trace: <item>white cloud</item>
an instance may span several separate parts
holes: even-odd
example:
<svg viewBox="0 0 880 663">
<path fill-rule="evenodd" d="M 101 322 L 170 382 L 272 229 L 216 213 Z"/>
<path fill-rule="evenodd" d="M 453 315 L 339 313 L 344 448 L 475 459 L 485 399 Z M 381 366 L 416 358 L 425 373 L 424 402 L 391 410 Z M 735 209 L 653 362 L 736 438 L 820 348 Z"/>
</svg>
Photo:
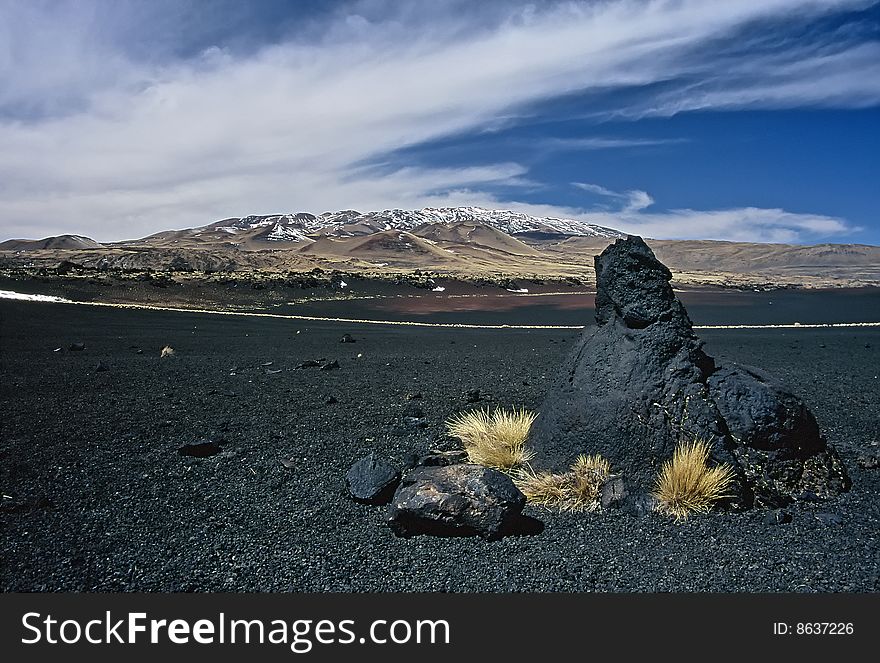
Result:
<svg viewBox="0 0 880 663">
<path fill-rule="evenodd" d="M 571 184 L 582 190 L 617 201 L 618 209 L 611 211 L 603 207 L 568 210 L 577 217 L 601 225 L 610 226 L 626 232 L 654 238 L 671 239 L 697 238 L 736 241 L 781 242 L 795 242 L 851 233 L 855 231 L 845 220 L 824 215 L 793 213 L 781 209 L 748 207 L 717 210 L 676 209 L 660 212 L 645 211 L 655 202 L 647 192 L 637 190 L 617 192 L 595 184 L 575 182 Z"/>
<path fill-rule="evenodd" d="M 878 80 L 858 82 L 859 71 L 876 71 L 865 49 L 847 48 L 810 65 L 790 62 L 775 77 L 772 96 L 752 79 L 735 89 L 706 87 L 719 72 L 693 56 L 701 47 L 754 21 L 797 15 L 815 15 L 858 3 L 787 0 L 742 0 L 728 2 L 619 0 L 603 3 L 567 3 L 485 16 L 476 28 L 462 12 L 436 13 L 430 22 L 414 23 L 412 10 L 378 19 L 342 12 L 320 37 L 292 38 L 245 54 L 214 49 L 187 60 L 152 60 L 126 55 L 113 28 L 125 22 L 117 16 L 108 28 L 99 12 L 82 12 L 78 1 L 59 14 L 56 4 L 35 3 L 37 9 L 17 17 L 31 3 L 5 3 L 0 11 L 0 119 L 0 170 L 0 236 L 29 236 L 76 232 L 109 241 L 170 228 L 199 225 L 224 217 L 259 212 L 356 208 L 417 207 L 442 200 L 515 207 L 516 203 L 499 203 L 480 186 L 527 183 L 525 168 L 507 163 L 460 169 L 374 169 L 360 166 L 395 150 L 458 132 L 489 130 L 527 104 L 574 92 L 655 83 L 698 70 L 707 84 L 693 94 L 659 99 L 645 114 L 700 107 L 783 103 L 848 103 L 872 98 Z M 658 237 L 690 230 L 691 235 L 733 233 L 728 211 L 646 214 L 651 198 L 642 191 L 623 193 L 622 217 L 608 218 L 608 225 L 636 222 Z M 846 229 L 839 220 L 790 223 L 784 211 L 748 210 L 750 238 L 784 232 L 839 232 Z M 602 137 L 583 139 L 585 150 L 625 146 Z"/>
</svg>

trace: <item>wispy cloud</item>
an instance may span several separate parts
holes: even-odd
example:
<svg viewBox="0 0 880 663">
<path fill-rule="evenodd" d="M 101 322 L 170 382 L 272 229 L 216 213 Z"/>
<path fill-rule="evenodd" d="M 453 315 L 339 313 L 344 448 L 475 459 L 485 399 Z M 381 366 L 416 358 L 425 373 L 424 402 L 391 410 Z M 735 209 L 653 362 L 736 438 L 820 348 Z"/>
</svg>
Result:
<svg viewBox="0 0 880 663">
<path fill-rule="evenodd" d="M 851 233 L 855 231 L 845 220 L 824 215 L 793 213 L 784 210 L 750 207 L 716 210 L 675 209 L 661 212 L 645 211 L 654 204 L 654 200 L 647 192 L 636 190 L 617 192 L 596 184 L 573 182 L 574 187 L 617 202 L 617 209 L 609 210 L 603 206 L 588 206 L 568 211 L 576 217 L 646 237 L 673 239 L 694 238 L 740 241 L 777 242 L 795 242 Z"/>
<path fill-rule="evenodd" d="M 578 188 L 607 198 L 611 198 L 622 202 L 621 212 L 625 214 L 629 213 L 638 212 L 650 206 L 654 203 L 653 199 L 647 192 L 639 190 L 633 190 L 622 192 L 616 192 L 595 184 L 575 182 L 572 185 Z"/>
<path fill-rule="evenodd" d="M 209 48 L 182 57 L 170 48 L 158 58 L 125 49 L 138 21 L 149 28 L 162 13 L 148 13 L 149 3 L 123 3 L 108 23 L 105 3 L 2 3 L 0 12 L 0 164 L 0 236 L 33 235 L 75 231 L 107 240 L 141 235 L 165 228 L 199 225 L 221 217 L 257 212 L 353 208 L 416 207 L 444 200 L 459 203 L 493 202 L 484 186 L 527 182 L 527 170 L 517 163 L 484 164 L 462 169 L 362 169 L 359 165 L 405 147 L 460 132 L 489 130 L 500 121 L 515 121 L 516 109 L 570 93 L 645 85 L 687 77 L 687 83 L 618 111 L 666 115 L 695 108 L 819 104 L 860 105 L 877 99 L 876 44 L 813 45 L 811 60 L 797 60 L 799 45 L 783 60 L 743 53 L 715 60 L 706 46 L 758 21 L 812 17 L 865 3 L 855 1 L 745 0 L 726 2 L 617 0 L 603 3 L 558 3 L 511 10 L 506 2 L 480 10 L 478 23 L 458 5 L 435 4 L 430 22 L 419 19 L 413 10 L 387 5 L 377 14 L 365 2 L 335 11 L 322 27 L 249 49 Z M 749 210 L 745 231 L 732 230 L 729 211 L 645 214 L 651 199 L 643 191 L 624 194 L 622 210 L 656 237 L 681 234 L 773 238 L 809 232 L 833 234 L 847 229 L 841 221 L 819 216 L 793 223 L 783 210 Z M 584 138 L 579 149 L 625 148 L 625 138 Z"/>
<path fill-rule="evenodd" d="M 652 147 L 685 143 L 689 139 L 681 138 L 670 138 L 666 139 L 658 138 L 623 138 L 607 136 L 596 136 L 592 137 L 582 137 L 562 138 L 552 137 L 538 140 L 539 147 L 548 150 L 565 150 L 588 151 L 612 149 L 620 149 L 646 147 Z"/>
</svg>

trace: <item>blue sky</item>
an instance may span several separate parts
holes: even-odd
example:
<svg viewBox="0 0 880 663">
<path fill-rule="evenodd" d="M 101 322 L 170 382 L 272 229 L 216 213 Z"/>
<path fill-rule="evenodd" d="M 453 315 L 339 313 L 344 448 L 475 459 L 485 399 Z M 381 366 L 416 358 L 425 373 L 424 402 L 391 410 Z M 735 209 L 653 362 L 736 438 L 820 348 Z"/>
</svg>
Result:
<svg viewBox="0 0 880 663">
<path fill-rule="evenodd" d="M 583 219 L 650 237 L 752 241 L 880 243 L 880 5 L 862 0 L 792 0 L 537 2 L 289 2 L 81 1 L 6 0 L 0 3 L 0 239 L 77 233 L 111 241 L 253 213 L 472 205 Z"/>
</svg>

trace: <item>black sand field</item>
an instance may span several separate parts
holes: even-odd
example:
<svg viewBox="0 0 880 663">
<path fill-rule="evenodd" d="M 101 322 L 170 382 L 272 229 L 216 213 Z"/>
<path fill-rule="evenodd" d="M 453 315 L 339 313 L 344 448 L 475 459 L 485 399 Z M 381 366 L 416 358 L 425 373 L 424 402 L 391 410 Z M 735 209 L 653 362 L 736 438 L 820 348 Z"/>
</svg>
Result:
<svg viewBox="0 0 880 663">
<path fill-rule="evenodd" d="M 856 459 L 880 441 L 880 330 L 873 328 L 700 331 L 709 352 L 765 368 L 782 379 L 812 407 L 829 441 L 839 450 L 853 480 L 853 490 L 834 501 L 793 506 L 791 524 L 766 524 L 764 512 L 716 513 L 677 524 L 661 516 L 635 517 L 618 512 L 588 515 L 558 514 L 527 507 L 546 527 L 539 535 L 510 537 L 491 543 L 472 538 L 396 538 L 383 525 L 383 509 L 353 503 L 343 496 L 342 478 L 349 465 L 372 448 L 399 461 L 410 451 L 445 444 L 443 420 L 467 406 L 464 392 L 479 388 L 493 403 L 538 408 L 551 377 L 578 332 L 553 330 L 478 330 L 334 324 L 0 301 L 0 369 L 2 404 L 0 423 L 0 588 L 5 591 L 713 591 L 871 592 L 880 589 L 880 470 L 863 467 Z M 207 438 L 221 443 L 221 452 L 205 459 L 181 456 L 177 448 Z M 407 425 L 403 412 L 413 402 L 424 410 L 427 429 Z M 338 370 L 294 369 L 302 361 L 321 358 L 338 359 Z M 176 349 L 173 358 L 158 358 L 164 344 Z M 86 350 L 69 352 L 69 344 L 83 342 Z M 357 343 L 338 342 L 347 331 Z"/>
</svg>

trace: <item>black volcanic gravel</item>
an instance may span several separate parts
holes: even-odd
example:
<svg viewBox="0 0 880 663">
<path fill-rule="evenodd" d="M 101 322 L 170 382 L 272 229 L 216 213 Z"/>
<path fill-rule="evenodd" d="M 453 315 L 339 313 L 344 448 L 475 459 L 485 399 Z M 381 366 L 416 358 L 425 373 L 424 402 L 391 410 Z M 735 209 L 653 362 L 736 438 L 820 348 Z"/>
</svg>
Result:
<svg viewBox="0 0 880 663">
<path fill-rule="evenodd" d="M 880 333 L 877 329 L 703 331 L 709 351 L 760 366 L 778 375 L 812 407 L 830 442 L 838 448 L 853 480 L 853 491 L 833 501 L 793 507 L 791 524 L 766 524 L 764 511 L 697 516 L 682 524 L 654 515 L 639 519 L 617 512 L 587 515 L 557 514 L 529 507 L 526 512 L 546 523 L 544 533 L 489 542 L 467 538 L 395 538 L 383 524 L 384 509 L 355 503 L 344 498 L 344 475 L 349 466 L 372 449 L 401 463 L 406 454 L 444 443 L 443 419 L 467 406 L 467 391 L 478 388 L 486 403 L 536 408 L 577 331 L 475 330 L 304 323 L 265 319 L 0 301 L 0 369 L 2 401 L 0 424 L 0 586 L 5 591 L 742 591 L 878 591 L 879 470 L 860 467 L 855 458 L 880 439 Z M 420 392 L 427 428 L 407 425 L 407 395 Z M 202 458 L 183 455 L 177 449 L 208 440 L 219 443 L 219 452 Z M 340 362 L 336 371 L 294 367 L 310 359 Z M 159 359 L 164 345 L 174 347 L 174 357 Z M 342 333 L 351 333 L 357 343 L 339 343 Z M 85 343 L 85 351 L 68 352 L 71 343 Z"/>
</svg>

